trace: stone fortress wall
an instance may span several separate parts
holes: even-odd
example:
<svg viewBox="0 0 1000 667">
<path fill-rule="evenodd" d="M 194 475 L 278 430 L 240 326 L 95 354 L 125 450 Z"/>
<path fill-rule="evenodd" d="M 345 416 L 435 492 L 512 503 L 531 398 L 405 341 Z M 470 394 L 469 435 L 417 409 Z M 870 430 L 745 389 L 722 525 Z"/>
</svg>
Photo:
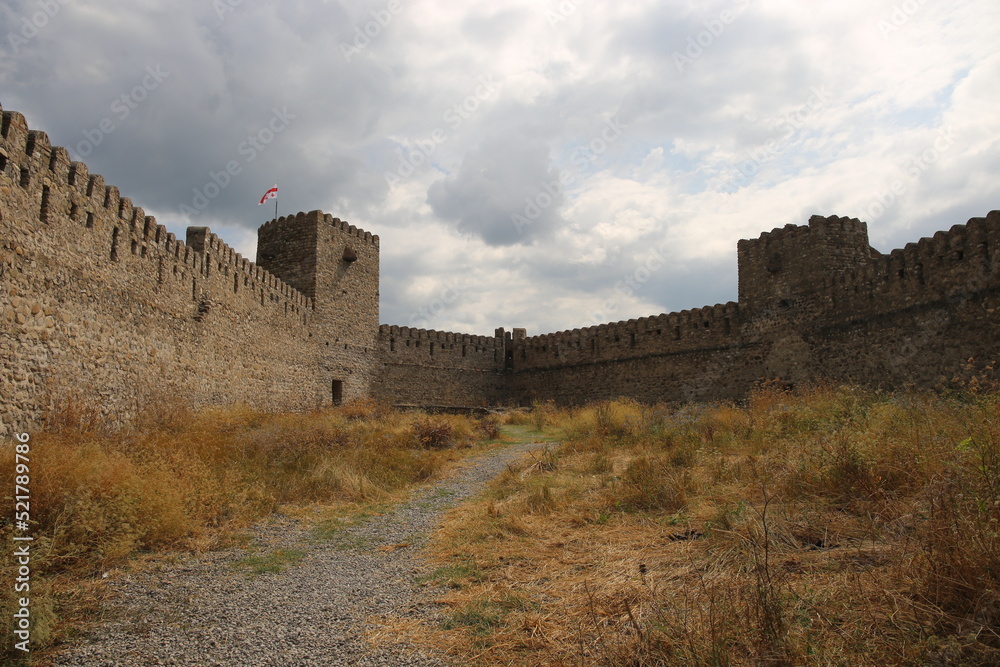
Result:
<svg viewBox="0 0 1000 667">
<path fill-rule="evenodd" d="M 336 287 L 344 300 L 316 299 L 317 285 L 283 279 L 273 259 L 256 264 L 242 257 L 206 228 L 190 228 L 183 242 L 80 162 L 71 162 L 66 149 L 51 146 L 46 133 L 29 130 L 21 113 L 0 110 L 0 392 L 2 431 L 37 420 L 52 398 L 98 403 L 111 421 L 127 418 L 141 402 L 175 394 L 200 405 L 242 402 L 270 409 L 304 409 L 330 403 L 336 380 L 344 399 L 369 395 L 373 378 L 377 327 L 378 238 L 315 211 L 271 222 L 270 228 L 293 228 L 287 236 L 292 246 L 301 228 L 312 227 L 325 241 L 321 261 L 352 246 L 356 259 L 324 267 L 323 289 Z M 334 310 L 348 300 L 351 307 L 335 314 Z"/>
<path fill-rule="evenodd" d="M 515 340 L 511 396 L 520 401 L 552 399 L 570 404 L 624 395 L 647 401 L 739 398 L 759 379 L 775 378 L 791 384 L 823 379 L 887 387 L 932 387 L 962 371 L 970 357 L 982 366 L 1000 358 L 1000 211 L 993 211 L 985 218 L 976 218 L 884 255 L 869 247 L 866 224 L 856 219 L 813 216 L 805 226 L 790 225 L 739 243 L 739 302 Z"/>
<path fill-rule="evenodd" d="M 497 329 L 494 337 L 452 333 L 414 328 L 381 325 L 379 329 L 379 359 L 381 369 L 372 394 L 378 399 L 396 405 L 444 408 L 453 407 L 477 407 L 502 404 L 507 398 L 504 353 L 510 337 L 503 329 Z"/>
<path fill-rule="evenodd" d="M 378 325 L 379 238 L 318 210 L 272 220 L 260 227 L 256 264 L 242 257 L 205 227 L 190 227 L 183 242 L 60 148 L 51 146 L 45 133 L 29 130 L 21 113 L 0 110 L 0 398 L 3 404 L 1 433 L 40 416 L 48 401 L 78 398 L 98 401 L 110 420 L 126 418 L 144 401 L 175 394 L 200 405 L 242 402 L 269 409 L 305 409 L 368 396 L 396 405 L 451 408 L 551 400 L 569 404 L 628 395 L 644 401 L 737 399 L 760 379 L 778 378 L 791 384 L 822 378 L 890 387 L 908 385 L 931 387 L 960 371 L 970 357 L 983 364 L 1000 357 L 1000 211 L 883 255 L 869 247 L 866 224 L 855 219 L 813 216 L 804 226 L 789 225 L 738 243 L 739 302 L 530 337 L 521 329 L 484 336 Z"/>
</svg>

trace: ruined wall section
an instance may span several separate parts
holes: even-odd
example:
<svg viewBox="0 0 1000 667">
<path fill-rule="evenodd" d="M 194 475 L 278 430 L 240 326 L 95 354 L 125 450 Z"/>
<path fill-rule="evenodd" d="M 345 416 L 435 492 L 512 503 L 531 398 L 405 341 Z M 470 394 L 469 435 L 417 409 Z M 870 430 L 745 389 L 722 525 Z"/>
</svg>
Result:
<svg viewBox="0 0 1000 667">
<path fill-rule="evenodd" d="M 504 373 L 505 343 L 507 339 L 503 329 L 498 329 L 493 337 L 393 326 L 381 325 L 378 334 L 379 375 L 373 389 L 373 395 L 378 399 L 393 405 L 432 407 L 476 407 L 500 404 L 506 400 L 506 377 Z"/>
<path fill-rule="evenodd" d="M 4 110 L 0 127 L 0 243 L 0 388 L 6 432 L 16 422 L 21 428 L 39 417 L 49 396 L 73 396 L 99 403 L 110 419 L 127 417 L 146 396 L 176 394 L 202 404 L 244 402 L 267 407 L 309 407 L 316 397 L 303 394 L 301 378 L 315 375 L 315 353 L 309 339 L 314 301 L 234 252 L 206 229 L 192 231 L 189 244 L 177 238 L 83 164 L 71 161 L 65 149 L 51 146 L 46 133 L 30 130 L 21 114 Z"/>
</svg>

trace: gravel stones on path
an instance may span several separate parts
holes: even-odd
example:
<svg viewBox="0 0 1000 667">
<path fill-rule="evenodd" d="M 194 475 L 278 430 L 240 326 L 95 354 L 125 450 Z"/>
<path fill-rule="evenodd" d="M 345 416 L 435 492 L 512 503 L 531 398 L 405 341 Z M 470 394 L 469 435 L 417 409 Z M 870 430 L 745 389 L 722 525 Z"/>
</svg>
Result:
<svg viewBox="0 0 1000 667">
<path fill-rule="evenodd" d="M 415 490 L 407 501 L 384 514 L 338 531 L 331 540 L 319 541 L 299 521 L 280 516 L 255 530 L 253 551 L 265 554 L 280 550 L 298 550 L 301 560 L 281 572 L 248 575 L 246 568 L 233 568 L 248 552 L 238 549 L 183 556 L 179 562 L 124 575 L 109 583 L 117 593 L 108 604 L 105 619 L 87 642 L 60 652 L 52 661 L 56 665 L 99 667 L 144 665 L 305 666 L 321 665 L 444 666 L 443 656 L 431 656 L 405 644 L 375 649 L 365 640 L 366 618 L 390 615 L 403 618 L 434 618 L 438 607 L 414 583 L 425 567 L 415 556 L 447 509 L 475 494 L 510 463 L 540 443 L 522 443 L 488 452 L 463 462 L 457 474 Z"/>
</svg>

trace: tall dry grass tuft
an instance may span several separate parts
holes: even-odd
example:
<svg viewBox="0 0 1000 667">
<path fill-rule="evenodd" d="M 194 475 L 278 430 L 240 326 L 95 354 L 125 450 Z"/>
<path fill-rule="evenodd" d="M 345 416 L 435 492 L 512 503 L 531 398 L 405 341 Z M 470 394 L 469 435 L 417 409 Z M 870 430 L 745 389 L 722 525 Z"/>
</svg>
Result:
<svg viewBox="0 0 1000 667">
<path fill-rule="evenodd" d="M 299 414 L 269 414 L 243 406 L 197 410 L 163 400 L 152 402 L 125 428 L 105 428 L 94 406 L 79 398 L 48 418 L 43 429 L 31 435 L 32 593 L 45 625 L 32 634 L 36 647 L 58 637 L 53 633 L 55 612 L 72 615 L 73 586 L 118 566 L 137 553 L 169 548 L 202 548 L 224 542 L 252 522 L 272 512 L 282 503 L 335 502 L 354 503 L 385 499 L 400 490 L 432 477 L 451 456 L 446 448 L 469 443 L 477 434 L 477 423 L 465 417 L 400 414 L 370 402 L 348 404 L 342 408 Z M 420 425 L 428 422 L 448 433 L 430 449 L 419 437 Z M 14 451 L 6 447 L 0 454 L 5 487 L 13 490 Z M 8 521 L 0 526 L 0 537 L 9 545 L 13 527 Z M 12 591 L 5 589 L 4 604 L 12 604 Z"/>
<path fill-rule="evenodd" d="M 990 648 L 1000 651 L 1000 436 L 1000 409 L 996 403 L 987 407 L 981 402 L 972 407 L 975 417 L 968 436 L 955 444 L 944 468 L 932 477 L 926 487 L 921 490 L 919 506 L 926 518 L 917 531 L 917 539 L 921 547 L 912 571 L 920 600 L 941 613 L 946 626 L 953 631 L 973 633 Z"/>
<path fill-rule="evenodd" d="M 774 385 L 762 385 L 741 404 L 649 406 L 622 399 L 567 411 L 549 408 L 544 425 L 566 440 L 553 454 L 559 465 L 549 470 L 530 458 L 500 477 L 484 504 L 458 510 L 438 541 L 439 558 L 477 561 L 483 579 L 445 597 L 456 610 L 481 597 L 517 592 L 533 611 L 512 610 L 473 638 L 451 629 L 443 638 L 458 656 L 496 664 L 669 665 L 987 665 L 1000 664 L 1000 396 L 977 385 L 965 392 L 885 394 L 852 387 L 818 386 L 791 392 Z"/>
<path fill-rule="evenodd" d="M 639 456 L 629 462 L 622 475 L 616 497 L 616 507 L 644 511 L 659 510 L 675 512 L 684 508 L 693 489 L 693 482 L 689 470 L 675 468 L 666 456 Z"/>
</svg>

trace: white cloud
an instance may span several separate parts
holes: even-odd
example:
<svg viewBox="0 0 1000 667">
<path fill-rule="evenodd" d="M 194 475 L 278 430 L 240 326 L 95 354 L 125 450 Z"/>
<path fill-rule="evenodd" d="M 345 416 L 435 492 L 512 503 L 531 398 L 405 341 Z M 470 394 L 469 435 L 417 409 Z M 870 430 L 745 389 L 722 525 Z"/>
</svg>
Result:
<svg viewBox="0 0 1000 667">
<path fill-rule="evenodd" d="M 937 3 L 893 0 L 804 3 L 787 0 L 720 0 L 676 5 L 652 0 L 611 3 L 519 0 L 497 5 L 405 0 L 389 18 L 385 0 L 231 2 L 222 17 L 205 2 L 74 0 L 24 45 L 4 41 L 0 72 L 4 108 L 22 111 L 57 144 L 74 146 L 140 78 L 146 65 L 159 63 L 172 74 L 86 158 L 88 165 L 182 236 L 184 224 L 209 225 L 240 252 L 251 250 L 253 231 L 268 216 L 255 201 L 276 179 L 282 187 L 281 212 L 321 208 L 382 237 L 382 321 L 406 325 L 416 312 L 429 327 L 490 334 L 496 326 L 527 326 L 533 334 L 588 325 L 595 314 L 615 320 L 736 299 L 735 241 L 818 213 L 856 216 L 868 220 L 873 243 L 884 251 L 994 208 L 1000 157 L 1000 57 L 994 52 L 1000 7 L 990 0 Z M 195 219 L 187 221 L 178 209 L 218 169 L 235 158 L 243 170 Z M 240 143 L 265 125 L 276 107 L 286 107 L 295 120 L 251 161 L 239 152 Z M 628 296 L 615 288 L 653 248 L 665 248 L 667 263 Z M 22 0 L 0 10 L 7 36 L 36 5 Z M 399 180 L 401 159 L 431 141 L 420 164 Z M 510 215 L 523 215 L 531 202 L 546 204 L 518 234 Z M 691 39 L 702 42 L 698 56 L 679 70 L 673 54 L 686 51 Z M 492 94 L 478 95 L 483 79 L 497 82 Z M 906 187 L 889 201 L 885 195 L 896 180 Z M 606 141 L 609 121 L 621 124 L 621 131 Z"/>
</svg>

